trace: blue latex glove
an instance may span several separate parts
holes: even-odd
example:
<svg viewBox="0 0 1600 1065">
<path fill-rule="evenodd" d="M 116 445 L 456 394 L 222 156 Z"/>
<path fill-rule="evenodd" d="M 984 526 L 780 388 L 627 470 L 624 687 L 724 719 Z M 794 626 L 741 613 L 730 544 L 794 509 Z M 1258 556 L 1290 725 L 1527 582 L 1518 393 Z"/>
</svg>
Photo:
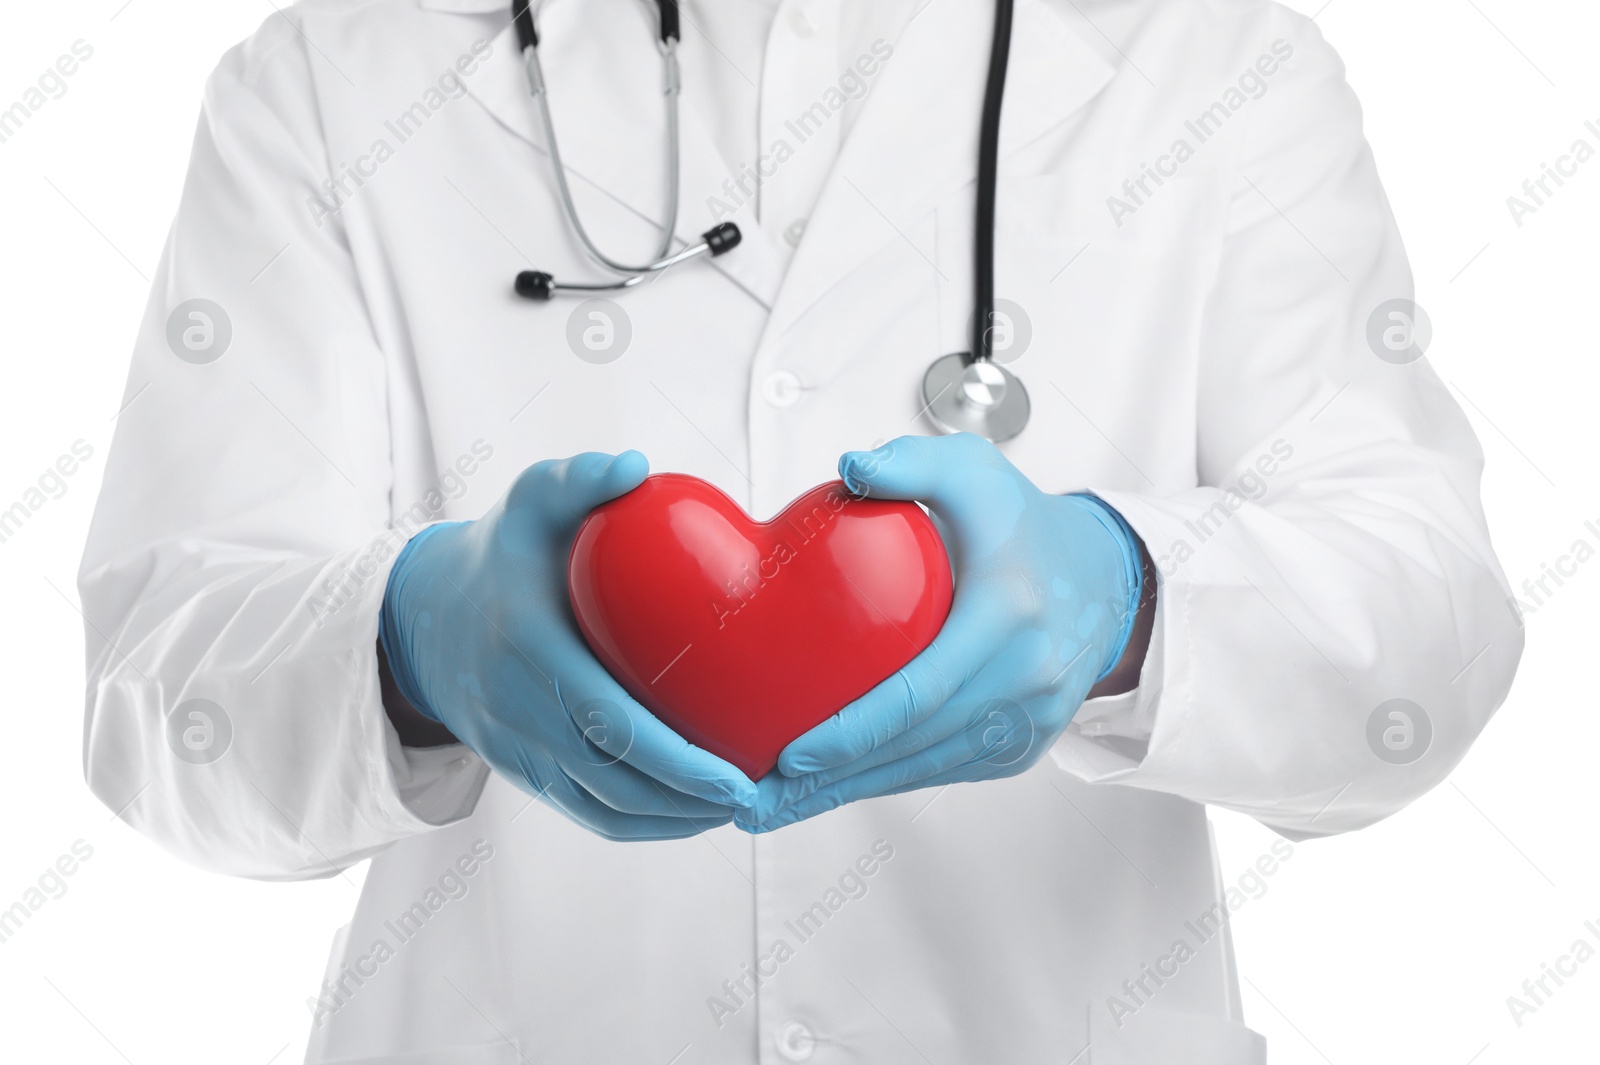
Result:
<svg viewBox="0 0 1600 1065">
<path fill-rule="evenodd" d="M 380 625 L 380 640 L 400 692 L 424 715 L 441 723 L 503 776 L 600 836 L 622 840 L 682 838 L 722 824 L 755 799 L 754 785 L 734 766 L 684 740 L 627 695 L 589 651 L 571 613 L 566 583 L 566 561 L 577 527 L 591 509 L 638 486 L 649 472 L 644 456 L 632 450 L 615 457 L 595 452 L 536 464 L 524 471 L 496 507 L 480 520 L 431 526 L 410 539 L 389 576 Z"/>
<path fill-rule="evenodd" d="M 1118 663 L 1129 641 L 1142 588 L 1138 539 L 1115 511 L 1092 496 L 1044 494 L 989 442 L 968 433 L 942 437 L 902 437 L 872 452 L 847 452 L 839 463 L 840 476 L 857 495 L 925 502 L 937 522 L 955 564 L 955 590 L 951 612 L 936 640 L 894 676 L 790 744 L 780 756 L 779 771 L 760 782 L 757 806 L 736 815 L 736 825 L 750 831 L 768 831 L 863 798 L 953 783 L 1016 775 L 1039 759 L 1066 727 L 1092 686 Z"/>
</svg>

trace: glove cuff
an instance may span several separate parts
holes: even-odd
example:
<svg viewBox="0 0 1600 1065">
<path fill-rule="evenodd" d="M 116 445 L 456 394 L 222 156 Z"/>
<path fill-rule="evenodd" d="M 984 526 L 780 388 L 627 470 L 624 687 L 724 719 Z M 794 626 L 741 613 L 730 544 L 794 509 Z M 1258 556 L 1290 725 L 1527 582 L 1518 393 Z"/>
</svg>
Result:
<svg viewBox="0 0 1600 1065">
<path fill-rule="evenodd" d="M 422 542 L 442 529 L 466 522 L 444 522 L 422 528 L 402 547 L 389 573 L 379 617 L 378 638 L 397 689 L 418 713 L 432 721 L 443 724 L 441 719 L 429 706 L 411 670 L 410 635 L 402 620 L 405 616 L 402 607 L 407 582 L 413 574 L 416 550 Z"/>
<path fill-rule="evenodd" d="M 1096 679 L 1101 681 L 1116 668 L 1126 651 L 1134 629 L 1143 595 L 1143 582 L 1144 576 L 1138 537 L 1119 512 L 1099 498 L 1088 494 L 1077 494 L 1068 498 L 1079 499 L 1090 505 L 1087 508 L 1107 531 L 1118 548 L 1124 587 L 1127 593 L 1121 612 L 1119 629 L 1112 643 L 1108 657 Z"/>
</svg>

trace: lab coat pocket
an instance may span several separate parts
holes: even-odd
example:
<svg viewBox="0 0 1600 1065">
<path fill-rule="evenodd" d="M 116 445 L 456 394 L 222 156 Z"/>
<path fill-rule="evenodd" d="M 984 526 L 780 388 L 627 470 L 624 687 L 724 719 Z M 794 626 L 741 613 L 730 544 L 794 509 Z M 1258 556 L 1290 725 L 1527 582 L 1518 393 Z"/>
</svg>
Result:
<svg viewBox="0 0 1600 1065">
<path fill-rule="evenodd" d="M 1145 1008 L 1122 1019 L 1121 1026 L 1096 1011 L 1091 1013 L 1089 1059 L 1095 1065 L 1172 1065 L 1178 1061 L 1186 1065 L 1267 1065 L 1266 1042 L 1262 1036 L 1243 1025 L 1220 1016 L 1163 1011 L 1151 1008 Z"/>
</svg>

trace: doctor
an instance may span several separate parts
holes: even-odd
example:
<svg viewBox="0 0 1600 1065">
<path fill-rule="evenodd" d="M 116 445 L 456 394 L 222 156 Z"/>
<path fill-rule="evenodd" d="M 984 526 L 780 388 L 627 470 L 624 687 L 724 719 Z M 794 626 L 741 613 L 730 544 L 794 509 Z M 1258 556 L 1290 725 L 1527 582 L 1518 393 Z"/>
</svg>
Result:
<svg viewBox="0 0 1600 1065">
<path fill-rule="evenodd" d="M 92 790 L 140 830 L 195 865 L 262 880 L 320 877 L 371 857 L 363 896 L 308 1001 L 312 1061 L 471 1065 L 519 1062 L 1258 1063 L 1266 1051 L 1242 1020 L 1222 892 L 1204 806 L 1244 811 L 1286 836 L 1258 865 L 1292 862 L 1292 843 L 1372 824 L 1443 780 L 1506 694 L 1522 645 L 1477 498 L 1481 455 L 1462 415 L 1419 353 L 1408 266 L 1338 59 L 1311 22 L 1276 5 L 1019 0 L 999 151 L 995 358 L 1028 383 L 1031 423 L 1004 445 L 935 433 L 919 391 L 926 366 L 971 336 L 976 145 L 992 14 L 990 0 L 691 0 L 682 4 L 682 154 L 675 250 L 723 221 L 743 231 L 740 247 L 595 301 L 518 299 L 518 271 L 603 280 L 570 228 L 506 7 L 498 0 L 381 0 L 295 6 L 227 55 L 208 85 L 189 176 L 139 341 L 80 580 L 90 642 L 86 764 Z M 956 564 L 957 606 L 933 649 L 794 746 L 758 786 L 633 708 L 576 637 L 561 588 L 566 543 L 583 512 L 635 485 L 649 467 L 711 479 L 759 518 L 837 472 L 868 494 L 923 500 L 939 520 Z M 550 0 L 538 10 L 541 55 L 572 199 L 596 244 L 634 262 L 657 250 L 668 178 L 653 7 L 630 0 Z M 598 699 L 622 710 L 597 730 L 578 711 Z M 982 707 L 1006 706 L 998 743 Z"/>
</svg>

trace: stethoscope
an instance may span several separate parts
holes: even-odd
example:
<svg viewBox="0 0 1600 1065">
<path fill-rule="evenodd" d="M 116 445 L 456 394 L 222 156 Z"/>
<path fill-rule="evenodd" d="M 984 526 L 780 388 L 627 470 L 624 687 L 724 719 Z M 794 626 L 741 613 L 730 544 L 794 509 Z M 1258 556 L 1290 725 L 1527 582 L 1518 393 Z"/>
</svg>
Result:
<svg viewBox="0 0 1600 1065">
<path fill-rule="evenodd" d="M 1000 121 L 1009 55 L 1014 0 L 997 0 L 992 46 L 980 124 L 974 248 L 975 308 L 970 350 L 941 356 L 925 372 L 922 387 L 924 410 L 942 432 L 971 432 L 997 443 L 1017 436 L 1029 422 L 1030 402 L 1022 381 L 995 360 L 994 236 Z M 588 256 L 602 268 L 622 276 L 616 280 L 586 283 L 557 282 L 549 272 L 523 270 L 514 281 L 517 295 L 542 302 L 557 294 L 587 294 L 632 288 L 653 274 L 704 256 L 718 257 L 740 244 L 741 233 L 734 223 L 722 223 L 703 233 L 699 242 L 669 255 L 677 221 L 680 158 L 678 100 L 681 89 L 676 49 L 680 37 L 677 0 L 656 0 L 669 147 L 667 206 L 660 244 L 648 263 L 633 265 L 613 260 L 597 248 L 582 224 L 570 192 L 555 135 L 538 49 L 539 41 L 529 0 L 512 0 L 512 19 L 522 53 L 530 92 L 537 105 L 563 211 Z"/>
</svg>

